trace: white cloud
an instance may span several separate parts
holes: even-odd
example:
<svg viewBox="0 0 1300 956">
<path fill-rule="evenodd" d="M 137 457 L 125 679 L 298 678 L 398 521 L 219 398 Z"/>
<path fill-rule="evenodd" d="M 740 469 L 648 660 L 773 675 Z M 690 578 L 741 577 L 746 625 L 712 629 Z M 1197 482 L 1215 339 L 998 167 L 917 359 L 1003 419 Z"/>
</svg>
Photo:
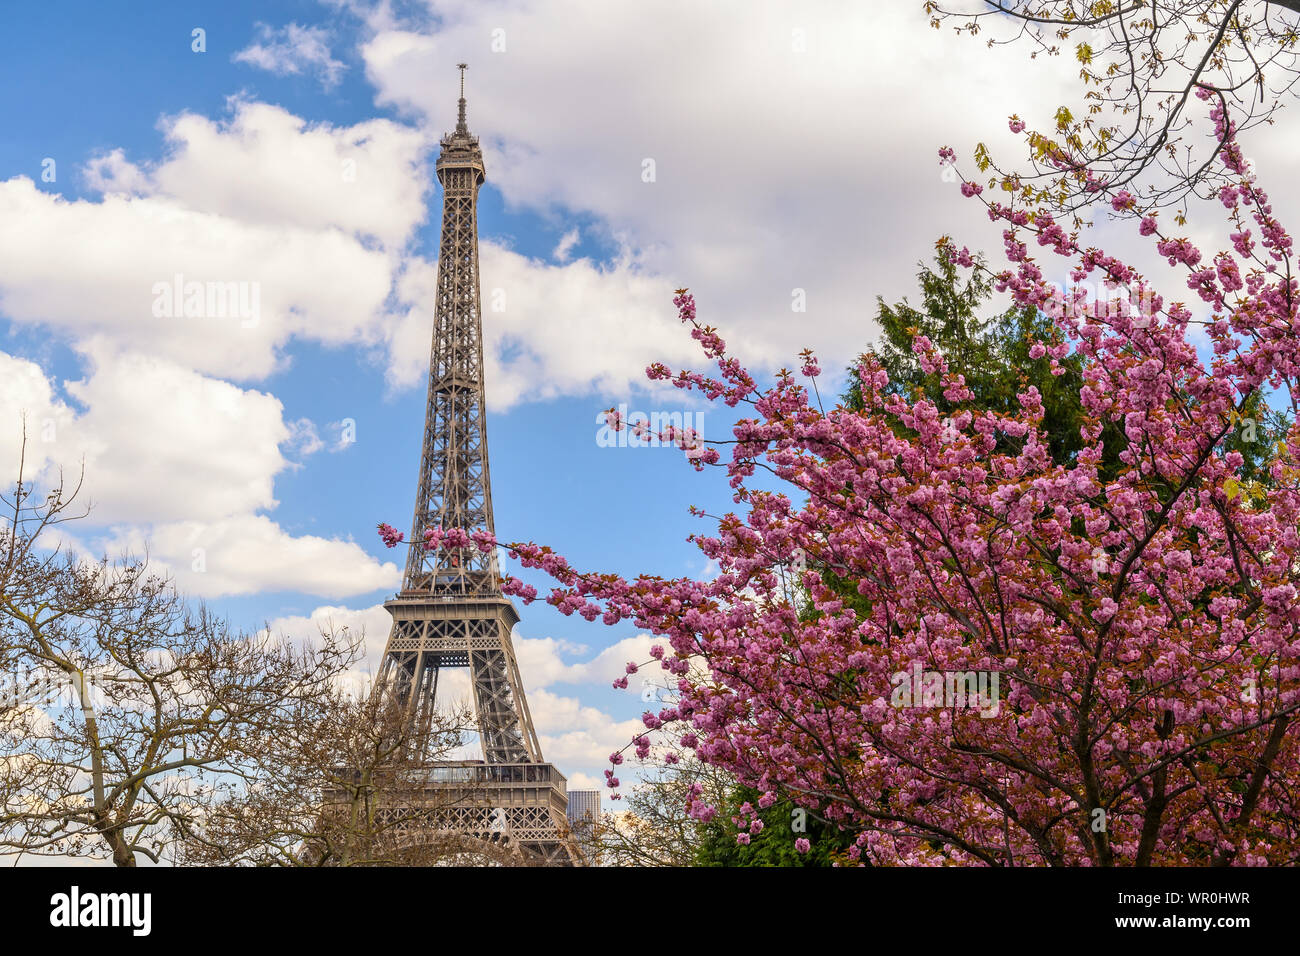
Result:
<svg viewBox="0 0 1300 956">
<path fill-rule="evenodd" d="M 230 117 L 220 122 L 190 112 L 169 118 L 162 124 L 170 149 L 169 157 L 149 170 L 148 178 L 156 194 L 175 198 L 191 209 L 240 220 L 325 230 L 335 227 L 352 236 L 377 239 L 385 248 L 400 247 L 427 215 L 426 196 L 432 188 L 432 172 L 425 162 L 431 142 L 417 130 L 385 119 L 372 119 L 348 127 L 308 122 L 278 106 L 232 98 Z"/>
<path fill-rule="evenodd" d="M 288 424 L 289 431 L 288 446 L 304 458 L 326 447 L 324 442 L 320 437 L 315 424 L 310 419 L 302 418 Z"/>
<path fill-rule="evenodd" d="M 123 550 L 149 555 L 150 561 L 173 575 L 179 587 L 188 594 L 207 597 L 287 591 L 336 599 L 386 588 L 395 590 L 400 581 L 400 570 L 391 562 L 378 562 L 354 542 L 311 535 L 293 536 L 265 515 L 242 515 L 211 522 L 184 521 L 152 526 L 148 534 L 137 526 L 95 543 L 111 554 Z"/>
<path fill-rule="evenodd" d="M 24 412 L 27 418 L 29 475 L 55 464 L 73 475 L 85 463 L 84 500 L 93 506 L 91 520 L 100 525 L 218 519 L 275 508 L 274 477 L 290 465 L 283 449 L 305 457 L 324 446 L 310 420 L 284 421 L 282 403 L 271 394 L 242 388 L 163 359 L 135 353 L 118 353 L 104 339 L 94 339 L 81 346 L 90 368 L 85 378 L 63 384 L 67 394 L 85 411 L 76 412 L 56 396 L 54 387 L 37 364 L 0 352 L 0 468 L 5 479 L 13 478 Z"/>
<path fill-rule="evenodd" d="M 941 176 L 936 150 L 953 145 L 965 175 L 979 177 L 969 157 L 980 141 L 1009 166 L 1023 161 L 1026 146 L 1006 128 L 1010 112 L 1050 131 L 1057 106 L 1086 107 L 1069 57 L 1029 59 L 1021 46 L 991 51 L 978 39 L 931 28 L 921 10 L 909 5 L 751 0 L 743 17 L 700 17 L 691 0 L 612 7 L 597 0 L 572 0 L 563 19 L 543 0 L 422 0 L 407 21 L 389 3 L 370 4 L 361 54 L 379 102 L 405 111 L 433 138 L 456 122 L 456 60 L 470 59 L 467 89 L 470 128 L 483 139 L 489 185 L 501 191 L 508 207 L 532 210 L 551 220 L 581 215 L 584 233 L 624 251 L 606 268 L 568 261 L 568 234 L 552 252 L 552 263 L 526 259 L 499 244 L 483 244 L 483 286 L 510 292 L 508 310 L 495 315 L 485 296 L 485 333 L 500 367 L 489 366 L 489 400 L 498 411 L 520 401 L 644 386 L 643 368 L 650 360 L 699 368 L 704 359 L 671 315 L 671 289 L 689 285 L 698 297 L 701 321 L 717 326 L 738 357 L 759 369 L 790 365 L 803 347 L 815 347 L 832 376 L 875 337 L 874 298 L 916 297 L 916 262 L 930 258 L 935 240 L 945 233 L 999 261 L 1002 229 Z M 1264 170 L 1285 170 L 1297 126 L 1246 143 Z M 1109 232 L 1104 224 L 1092 234 L 1112 251 L 1142 260 L 1146 248 L 1131 231 Z M 394 348 L 393 382 L 402 385 L 419 376 L 419 364 Z M 473 58 L 487 34 L 505 41 L 509 55 Z M 428 287 L 414 263 L 404 281 Z M 516 313 L 514 292 L 520 289 L 528 304 Z M 806 312 L 795 312 L 796 296 L 806 297 Z M 1151 275 L 1167 287 L 1171 279 L 1157 269 Z"/>
<path fill-rule="evenodd" d="M 5 481 L 15 477 L 24 412 L 26 416 L 28 476 L 35 476 L 44 468 L 58 466 L 71 478 L 85 465 L 84 501 L 95 506 L 91 518 L 97 524 L 219 518 L 275 506 L 273 478 L 287 463 L 278 446 L 295 443 L 295 428 L 282 421 L 282 405 L 275 397 L 204 376 L 171 362 L 136 354 L 116 354 L 98 340 L 84 346 L 92 371 L 82 380 L 65 383 L 66 393 L 86 410 L 79 414 L 55 396 L 55 388 L 37 364 L 0 352 L 0 467 Z"/>
<path fill-rule="evenodd" d="M 377 665 L 381 657 L 392 618 L 380 603 L 369 607 L 355 609 L 339 605 L 328 605 L 318 606 L 308 615 L 292 615 L 276 618 L 269 622 L 268 627 L 273 633 L 285 635 L 296 640 L 310 640 L 323 630 L 347 630 L 353 637 L 364 641 L 366 659 Z"/>
<path fill-rule="evenodd" d="M 379 348 L 389 336 L 388 298 L 406 246 L 427 215 L 426 195 L 431 185 L 425 134 L 388 120 L 371 120 L 348 127 L 308 123 L 279 107 L 231 99 L 229 116 L 220 121 L 185 113 L 163 121 L 169 154 L 157 163 L 132 164 L 118 148 L 90 160 L 84 173 L 89 186 L 104 193 L 101 201 L 70 201 L 39 189 L 23 176 L 0 182 L 0 312 L 19 323 L 45 326 L 74 341 L 100 336 L 125 349 L 159 355 L 208 374 L 247 380 L 265 377 L 277 368 L 291 339 Z M 186 317 L 179 304 L 168 310 L 161 295 L 170 284 L 209 283 L 219 291 L 234 282 L 252 309 L 234 316 Z"/>
<path fill-rule="evenodd" d="M 68 383 L 67 392 L 87 410 L 60 433 L 55 451 L 65 465 L 85 456 L 88 496 L 95 502 L 95 523 L 167 522 L 185 519 L 207 521 L 275 507 L 274 476 L 288 465 L 279 446 L 295 442 L 295 427 L 283 422 L 281 401 L 266 393 L 244 389 L 165 360 L 133 353 L 116 354 L 101 339 L 85 346 L 93 368 L 84 380 Z"/>
<path fill-rule="evenodd" d="M 575 772 L 567 775 L 567 786 L 569 791 L 580 790 L 605 790 L 604 780 L 583 772 Z"/>
<path fill-rule="evenodd" d="M 257 23 L 257 40 L 233 56 L 233 61 L 245 63 L 281 76 L 310 74 L 316 76 L 327 91 L 337 86 L 346 68 L 345 64 L 333 58 L 330 48 L 328 31 L 321 27 L 305 27 L 295 23 L 276 29 L 264 23 Z"/>
<path fill-rule="evenodd" d="M 66 430 L 75 413 L 58 398 L 40 366 L 31 361 L 0 352 L 0 410 L 5 427 L 0 429 L 0 487 L 9 488 L 18 476 L 20 457 L 23 462 L 24 477 L 29 481 L 40 475 L 50 457 L 59 435 Z M 26 445 L 24 449 L 24 430 L 26 434 Z"/>
<path fill-rule="evenodd" d="M 267 624 L 271 634 L 285 637 L 295 642 L 314 643 L 322 633 L 333 633 L 341 639 L 345 635 L 361 644 L 361 657 L 345 676 L 346 683 L 359 695 L 368 693 L 379 672 L 392 618 L 380 603 L 367 608 L 354 609 L 344 606 L 328 605 L 317 607 L 308 615 L 293 615 L 276 618 Z"/>
<path fill-rule="evenodd" d="M 546 689 L 528 692 L 528 702 L 544 755 L 547 760 L 558 765 L 592 768 L 605 764 L 609 754 L 625 747 L 634 735 L 644 731 L 644 726 L 639 719 L 616 720 L 598 708 L 583 704 L 578 698 L 557 695 Z"/>
<path fill-rule="evenodd" d="M 670 308 L 672 283 L 645 270 L 627 253 L 607 266 L 584 259 L 557 265 L 521 255 L 492 240 L 480 241 L 486 373 L 489 407 L 497 412 L 518 404 L 598 391 L 618 394 L 648 388 L 644 370 L 650 360 L 690 363 L 699 353 Z M 436 264 L 413 259 L 396 287 L 407 312 L 392 328 L 389 349 L 391 355 L 390 378 L 395 386 L 415 384 L 426 370 L 436 279 Z"/>
<path fill-rule="evenodd" d="M 928 257 L 940 233 L 955 233 L 974 248 L 1000 242 L 979 208 L 940 178 L 936 149 L 950 143 L 966 155 L 977 140 L 1007 146 L 1006 113 L 1050 110 L 1074 80 L 1033 63 L 1012 71 L 981 45 L 929 29 L 921 12 L 906 5 L 846 5 L 830 0 L 791 6 L 778 0 L 754 0 L 743 17 L 701 17 L 687 0 L 646 7 L 579 0 L 559 19 L 548 4 L 516 0 L 473 3 L 427 0 L 424 23 L 399 26 L 386 5 L 361 53 L 380 100 L 408 111 L 434 133 L 455 123 L 455 63 L 495 28 L 503 30 L 510 55 L 473 60 L 467 82 L 470 128 L 484 139 L 489 178 L 509 204 L 552 215 L 560 209 L 595 218 L 595 232 L 636 251 L 637 283 L 601 283 L 605 298 L 578 335 L 558 329 L 555 350 L 534 349 L 529 375 L 559 394 L 585 389 L 620 361 L 602 359 L 594 377 L 572 374 L 586 343 L 599 340 L 603 353 L 633 339 L 638 368 L 660 357 L 672 364 L 671 346 L 633 321 L 646 309 L 672 324 L 671 288 L 688 285 L 698 294 L 702 321 L 716 325 L 744 360 L 771 367 L 790 363 L 805 345 L 818 348 L 828 369 L 859 351 L 874 333 L 868 321 L 877 292 L 891 298 L 913 291 L 914 262 Z M 516 280 L 509 265 L 484 256 L 484 286 Z M 806 293 L 807 313 L 792 311 L 795 289 Z M 572 301 L 547 317 L 573 313 Z M 1034 84 L 1024 83 L 1024 70 L 1036 70 Z"/>
<path fill-rule="evenodd" d="M 131 353 L 116 353 L 99 340 L 84 346 L 93 368 L 85 379 L 64 384 L 68 395 L 86 410 L 79 414 L 57 397 L 54 386 L 36 363 L 0 353 L 0 476 L 6 484 L 15 478 L 25 413 L 27 433 L 26 476 L 49 483 L 59 467 L 71 484 L 84 464 L 84 483 L 78 500 L 91 507 L 88 527 L 110 527 L 106 533 L 67 528 L 79 551 L 92 539 L 95 553 L 131 551 L 173 574 L 184 591 L 202 597 L 289 589 L 329 597 L 342 597 L 396 586 L 400 577 L 396 564 L 376 561 L 354 542 L 311 536 L 294 536 L 259 511 L 275 508 L 274 476 L 288 466 L 281 445 L 305 455 L 322 444 L 308 421 L 284 422 L 281 402 L 272 396 L 207 377 L 167 361 Z"/>
<path fill-rule="evenodd" d="M 294 335 L 333 345 L 376 337 L 390 283 L 390 264 L 386 255 L 335 229 L 321 230 L 245 222 L 191 209 L 170 198 L 109 195 L 101 202 L 69 201 L 38 191 L 30 180 L 22 177 L 0 183 L 0 259 L 6 263 L 0 278 L 0 311 L 17 322 L 50 327 L 77 341 L 99 336 L 124 349 L 161 356 L 201 372 L 237 378 L 262 378 L 277 367 L 278 349 Z M 185 282 L 241 283 L 256 294 L 255 320 L 242 316 L 186 317 L 156 313 L 161 290 L 179 277 Z"/>
<path fill-rule="evenodd" d="M 618 710 L 638 716 L 618 720 L 604 710 L 582 703 L 583 690 L 576 696 L 561 695 L 549 688 L 561 684 L 608 688 L 613 680 L 625 674 L 627 662 L 641 664 L 649 660 L 650 646 L 664 642 L 643 632 L 602 649 L 593 657 L 566 663 L 561 657 L 575 657 L 587 649 L 554 638 L 528 639 L 515 636 L 514 646 L 534 721 L 546 758 L 562 767 L 596 768 L 605 766 L 610 753 L 623 749 L 634 736 L 646 730 L 639 716 L 645 709 L 659 705 L 643 703 L 641 694 L 645 682 L 661 686 L 668 680 L 656 663 L 644 668 L 630 680 Z M 603 782 L 589 788 L 603 788 Z"/>
<path fill-rule="evenodd" d="M 587 649 L 552 637 L 532 639 L 515 636 L 514 645 L 521 671 L 529 688 L 540 688 L 558 684 L 581 684 L 609 686 L 613 681 L 624 674 L 628 662 L 640 664 L 648 660 L 650 647 L 664 642 L 644 633 L 631 638 L 626 638 L 603 649 L 594 658 L 568 663 L 562 658 L 576 656 Z M 641 676 L 654 679 L 660 672 L 656 664 L 652 673 L 649 669 Z M 630 680 L 629 693 L 635 689 Z"/>
<path fill-rule="evenodd" d="M 124 150 L 116 148 L 108 152 L 94 157 L 85 165 L 84 176 L 87 186 L 92 190 L 100 193 L 133 195 L 145 192 L 149 187 L 148 177 L 145 172 L 125 158 Z"/>
<path fill-rule="evenodd" d="M 575 227 L 563 235 L 553 251 L 552 255 L 558 261 L 562 263 L 568 260 L 570 254 L 573 247 L 578 243 L 580 236 L 579 229 Z"/>
</svg>

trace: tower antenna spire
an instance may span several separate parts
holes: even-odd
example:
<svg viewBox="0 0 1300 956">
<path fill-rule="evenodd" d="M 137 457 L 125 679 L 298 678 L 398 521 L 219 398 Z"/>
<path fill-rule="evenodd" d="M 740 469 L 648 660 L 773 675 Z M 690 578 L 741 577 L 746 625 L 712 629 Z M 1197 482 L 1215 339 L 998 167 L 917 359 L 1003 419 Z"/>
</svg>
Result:
<svg viewBox="0 0 1300 956">
<path fill-rule="evenodd" d="M 464 82 L 465 74 L 468 64 L 463 62 L 456 65 L 460 72 L 460 97 L 458 103 L 459 108 L 457 130 L 459 132 L 467 132 L 466 117 L 466 103 L 464 93 Z"/>
</svg>

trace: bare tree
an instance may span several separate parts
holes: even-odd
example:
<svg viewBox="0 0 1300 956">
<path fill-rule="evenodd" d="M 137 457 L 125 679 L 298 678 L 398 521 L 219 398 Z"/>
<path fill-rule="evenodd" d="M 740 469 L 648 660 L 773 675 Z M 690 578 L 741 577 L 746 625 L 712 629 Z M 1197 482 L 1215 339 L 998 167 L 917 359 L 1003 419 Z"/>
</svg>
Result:
<svg viewBox="0 0 1300 956">
<path fill-rule="evenodd" d="M 150 573 L 144 560 L 86 562 L 58 547 L 45 547 L 63 521 L 85 516 L 69 510 L 77 491 L 58 486 L 38 502 L 20 467 L 16 488 L 0 498 L 0 654 L 10 686 L 0 709 L 0 856 L 77 856 L 111 859 L 117 866 L 134 866 L 139 858 L 162 862 L 223 794 L 248 783 L 264 746 L 296 731 L 295 717 L 334 698 L 336 679 L 358 655 L 355 643 L 329 635 L 310 647 L 296 647 L 267 633 L 249 636 L 235 632 L 201 606 L 193 609 L 165 578 Z"/>
<path fill-rule="evenodd" d="M 622 809 L 604 812 L 589 833 L 582 833 L 578 844 L 593 864 L 606 866 L 675 867 L 696 865 L 701 841 L 701 822 L 690 814 L 688 807 L 693 799 L 707 805 L 724 806 L 737 783 L 731 772 L 699 760 L 692 749 L 682 744 L 683 727 L 677 726 L 656 731 L 653 744 L 644 753 L 638 752 L 638 765 L 647 773 L 625 793 Z M 659 700 L 669 700 L 674 690 L 661 687 Z"/>
<path fill-rule="evenodd" d="M 523 865 L 529 862 L 506 837 L 472 836 L 449 825 L 458 808 L 475 813 L 475 787 L 439 787 L 440 777 L 459 772 L 471 783 L 479 768 L 470 762 L 451 760 L 472 727 L 472 714 L 465 708 L 437 715 L 427 727 L 413 726 L 401 702 L 388 695 L 374 694 L 359 698 L 341 690 L 336 695 L 296 701 L 284 734 L 264 742 L 251 756 L 244 786 L 211 804 L 183 845 L 185 863 L 215 865 L 326 866 L 420 866 L 470 864 Z"/>
<path fill-rule="evenodd" d="M 1271 122 L 1300 78 L 1300 0 L 983 0 L 953 3 L 926 0 L 924 8 L 936 29 L 948 22 L 961 34 L 988 34 L 988 45 L 1027 44 L 1034 58 L 1066 55 L 1078 63 L 1087 101 L 1080 117 L 1063 105 L 1057 113 L 1055 132 L 1033 135 L 1029 171 L 997 169 L 985 153 L 977 156 L 982 172 L 991 167 L 1020 183 L 1059 198 L 1063 207 L 1076 212 L 1096 199 L 1086 169 L 1117 188 L 1127 187 L 1146 208 L 1181 205 L 1184 217 L 1188 195 L 1209 196 L 1223 184 L 1215 159 L 1223 144 L 1211 125 L 1202 95 L 1223 105 L 1239 131 Z"/>
<path fill-rule="evenodd" d="M 626 795 L 626 809 L 603 813 L 592 834 L 581 843 L 595 862 L 605 866 L 678 867 L 695 865 L 700 839 L 699 822 L 686 812 L 693 785 L 701 788 L 696 797 L 710 803 L 721 805 L 735 781 L 726 772 L 691 757 L 679 764 L 660 767 L 643 781 L 634 785 Z"/>
<path fill-rule="evenodd" d="M 294 643 L 264 631 L 240 634 L 201 606 L 190 606 L 167 579 L 151 573 L 145 560 L 87 561 L 59 546 L 59 525 L 87 514 L 71 509 L 78 490 L 59 485 L 38 501 L 20 468 L 16 487 L 0 497 L 0 668 L 0 857 L 88 857 L 134 867 L 140 859 L 178 864 L 327 866 L 480 864 L 529 865 L 535 862 L 514 842 L 494 801 L 492 767 L 452 759 L 474 724 L 464 705 L 417 725 L 395 695 L 353 693 L 344 679 L 361 654 L 362 636 L 326 627 L 315 640 Z"/>
</svg>

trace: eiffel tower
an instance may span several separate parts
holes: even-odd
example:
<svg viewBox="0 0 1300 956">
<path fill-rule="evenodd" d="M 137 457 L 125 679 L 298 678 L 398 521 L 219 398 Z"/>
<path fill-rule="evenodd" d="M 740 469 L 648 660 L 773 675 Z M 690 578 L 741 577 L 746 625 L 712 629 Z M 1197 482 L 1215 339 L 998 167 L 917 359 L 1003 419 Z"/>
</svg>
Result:
<svg viewBox="0 0 1300 956">
<path fill-rule="evenodd" d="M 393 618 L 376 692 L 400 695 L 412 727 L 428 727 L 434 715 L 440 674 L 446 668 L 469 668 L 483 761 L 440 762 L 431 766 L 429 789 L 440 791 L 438 819 L 429 826 L 497 844 L 504 840 L 532 862 L 564 866 L 579 862 L 566 833 L 566 779 L 542 757 L 510 638 L 519 613 L 502 591 L 495 550 L 484 553 L 475 548 L 426 551 L 423 546 L 425 529 L 494 529 L 487 445 L 476 201 L 486 173 L 479 141 L 467 128 L 463 64 L 459 64 L 461 93 L 456 129 L 442 138 L 435 172 L 445 190 L 425 428 L 410 547 L 401 591 L 384 605 Z"/>
</svg>

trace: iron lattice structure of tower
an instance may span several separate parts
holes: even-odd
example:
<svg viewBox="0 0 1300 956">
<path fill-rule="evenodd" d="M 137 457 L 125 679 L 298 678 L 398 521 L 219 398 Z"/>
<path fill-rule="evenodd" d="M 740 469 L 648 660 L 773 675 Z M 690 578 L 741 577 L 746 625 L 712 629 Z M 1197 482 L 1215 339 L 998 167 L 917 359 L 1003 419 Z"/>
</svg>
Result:
<svg viewBox="0 0 1300 956">
<path fill-rule="evenodd" d="M 401 591 L 384 605 L 393 618 L 376 692 L 400 695 L 412 727 L 428 728 L 435 712 L 439 675 L 446 668 L 469 668 L 483 762 L 442 763 L 431 767 L 430 788 L 439 790 L 443 807 L 449 789 L 459 796 L 429 824 L 495 842 L 506 836 L 532 859 L 561 865 L 578 861 L 567 838 L 565 777 L 543 759 L 510 639 L 519 617 L 511 601 L 503 594 L 495 549 L 484 553 L 475 548 L 424 550 L 425 529 L 494 530 L 487 443 L 476 197 L 486 177 L 480 142 L 467 128 L 463 63 L 457 128 L 442 138 L 436 171 L 444 196 L 425 428 L 410 547 Z"/>
</svg>

